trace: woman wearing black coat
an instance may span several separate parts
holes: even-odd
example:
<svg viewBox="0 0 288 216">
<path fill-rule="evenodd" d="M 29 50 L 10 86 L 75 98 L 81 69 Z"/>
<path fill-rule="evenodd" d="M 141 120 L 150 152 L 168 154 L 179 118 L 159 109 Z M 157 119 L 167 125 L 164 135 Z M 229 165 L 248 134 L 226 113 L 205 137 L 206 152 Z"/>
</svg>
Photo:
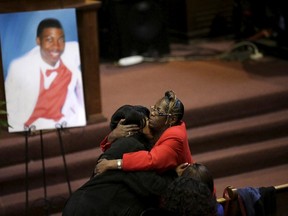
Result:
<svg viewBox="0 0 288 216">
<path fill-rule="evenodd" d="M 117 216 L 138 216 L 146 209 L 152 207 L 157 207 L 159 204 L 159 198 L 164 192 L 170 182 L 177 176 L 175 172 L 167 173 L 160 176 L 153 171 L 124 172 L 121 170 L 111 170 L 99 175 L 96 175 L 72 194 L 68 200 L 63 210 L 63 216 Z M 121 118 L 126 120 L 121 124 L 137 124 L 141 128 L 139 132 L 127 137 L 120 138 L 114 141 L 110 148 L 105 151 L 99 158 L 114 159 L 121 158 L 124 153 L 142 150 L 149 150 L 152 146 L 148 137 L 147 131 L 148 125 L 147 120 L 149 116 L 149 111 L 146 107 L 138 106 L 124 105 L 117 110 L 112 116 L 110 126 L 112 130 L 116 127 Z"/>
</svg>

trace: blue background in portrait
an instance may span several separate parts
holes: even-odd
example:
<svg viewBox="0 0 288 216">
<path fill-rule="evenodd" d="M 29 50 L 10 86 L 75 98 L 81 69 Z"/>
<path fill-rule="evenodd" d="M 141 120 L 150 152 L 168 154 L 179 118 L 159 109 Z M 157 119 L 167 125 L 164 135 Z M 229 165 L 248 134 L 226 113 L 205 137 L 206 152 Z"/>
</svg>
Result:
<svg viewBox="0 0 288 216">
<path fill-rule="evenodd" d="M 75 9 L 59 9 L 55 10 L 36 11 L 28 12 L 22 12 L 12 13 L 0 14 L 0 38 L 2 54 L 2 59 L 4 76 L 4 80 L 5 80 L 10 62 L 14 59 L 21 56 L 36 46 L 36 33 L 37 27 L 40 21 L 45 18 L 50 18 L 48 17 L 59 19 L 64 29 L 66 41 L 78 41 L 77 27 L 76 20 L 76 13 Z"/>
</svg>

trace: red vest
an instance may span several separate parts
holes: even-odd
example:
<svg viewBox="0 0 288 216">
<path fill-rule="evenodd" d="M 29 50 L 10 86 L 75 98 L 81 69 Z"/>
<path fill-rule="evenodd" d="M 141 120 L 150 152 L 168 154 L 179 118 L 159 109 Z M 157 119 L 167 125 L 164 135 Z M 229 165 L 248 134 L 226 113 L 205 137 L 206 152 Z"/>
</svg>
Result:
<svg viewBox="0 0 288 216">
<path fill-rule="evenodd" d="M 49 77 L 52 72 L 55 71 L 57 72 L 57 75 L 50 85 L 48 89 L 44 89 L 44 77 L 42 73 L 40 73 L 40 91 L 36 105 L 33 112 L 28 120 L 26 121 L 25 126 L 29 127 L 35 121 L 39 118 L 43 118 L 50 119 L 56 121 L 60 120 L 63 116 L 62 112 L 62 108 L 65 102 L 68 90 L 68 86 L 72 78 L 72 74 L 70 70 L 64 65 L 61 60 L 59 67 L 55 70 L 47 70 L 45 74 Z"/>
</svg>

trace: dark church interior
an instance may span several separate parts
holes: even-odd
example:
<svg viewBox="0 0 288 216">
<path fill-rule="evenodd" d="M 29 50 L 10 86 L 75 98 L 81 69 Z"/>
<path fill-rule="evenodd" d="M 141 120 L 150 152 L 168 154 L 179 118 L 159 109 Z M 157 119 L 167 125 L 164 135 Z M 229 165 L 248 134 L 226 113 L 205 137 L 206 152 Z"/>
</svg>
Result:
<svg viewBox="0 0 288 216">
<path fill-rule="evenodd" d="M 83 77 L 85 106 L 87 119 L 87 126 L 60 130 L 37 131 L 30 134 L 20 133 L 9 133 L 6 126 L 0 128 L 0 216 L 59 216 L 68 197 L 91 177 L 97 158 L 101 154 L 100 143 L 110 131 L 109 125 L 110 117 L 118 107 L 124 104 L 151 106 L 168 90 L 174 90 L 185 106 L 184 121 L 186 125 L 189 144 L 194 161 L 205 164 L 213 174 L 217 200 L 224 207 L 230 205 L 233 210 L 227 216 L 241 215 L 238 199 L 237 189 L 248 187 L 275 187 L 275 211 L 268 215 L 279 216 L 286 216 L 288 211 L 288 43 L 288 10 L 283 1 L 275 0 L 132 0 L 0 0 L 0 13 L 70 8 L 76 8 L 78 30 Z M 5 101 L 4 78 L 0 75 L 0 101 Z M 229 198 L 223 196 L 223 192 L 228 186 Z M 0 114 L 0 119 L 6 122 L 6 114 Z"/>
</svg>

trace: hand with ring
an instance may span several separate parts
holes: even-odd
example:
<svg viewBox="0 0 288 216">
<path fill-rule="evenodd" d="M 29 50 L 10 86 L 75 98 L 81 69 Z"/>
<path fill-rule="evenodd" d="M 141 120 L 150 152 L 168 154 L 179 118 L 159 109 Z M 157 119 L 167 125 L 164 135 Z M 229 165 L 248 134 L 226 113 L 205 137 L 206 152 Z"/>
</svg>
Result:
<svg viewBox="0 0 288 216">
<path fill-rule="evenodd" d="M 130 130 L 126 136 L 127 137 L 131 136 L 132 134 L 132 132 Z"/>
<path fill-rule="evenodd" d="M 125 125 L 121 124 L 125 121 L 125 119 L 121 119 L 117 125 L 117 126 L 113 131 L 112 130 L 108 136 L 108 141 L 111 142 L 112 142 L 118 138 L 123 137 L 128 137 L 139 131 L 139 126 L 135 124 Z"/>
</svg>

